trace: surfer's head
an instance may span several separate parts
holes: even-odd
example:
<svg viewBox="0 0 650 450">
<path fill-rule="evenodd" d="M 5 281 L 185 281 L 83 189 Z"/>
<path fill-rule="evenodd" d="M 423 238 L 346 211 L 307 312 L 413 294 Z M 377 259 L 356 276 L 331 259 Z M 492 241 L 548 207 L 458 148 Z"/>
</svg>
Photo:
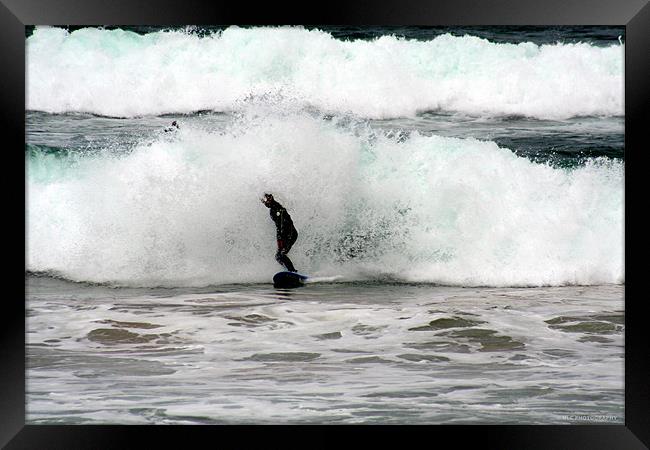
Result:
<svg viewBox="0 0 650 450">
<path fill-rule="evenodd" d="M 263 204 L 264 204 L 268 207 L 270 207 L 270 206 L 274 200 L 273 195 L 269 193 L 265 193 L 261 200 Z"/>
</svg>

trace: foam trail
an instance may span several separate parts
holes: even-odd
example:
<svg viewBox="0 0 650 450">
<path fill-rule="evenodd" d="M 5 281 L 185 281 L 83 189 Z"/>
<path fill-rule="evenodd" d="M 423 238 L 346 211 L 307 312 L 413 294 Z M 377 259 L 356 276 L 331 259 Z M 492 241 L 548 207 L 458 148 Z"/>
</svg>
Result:
<svg viewBox="0 0 650 450">
<path fill-rule="evenodd" d="M 386 36 L 370 41 L 341 41 L 322 31 L 291 27 L 245 29 L 234 27 L 206 36 L 177 31 L 156 32 L 143 35 L 121 30 L 81 29 L 70 33 L 63 29 L 38 27 L 27 40 L 27 109 L 56 113 L 82 112 L 121 117 L 191 112 L 200 110 L 237 111 L 251 97 L 270 96 L 280 101 L 309 106 L 331 113 L 349 113 L 370 118 L 410 117 L 422 111 L 439 110 L 482 116 L 516 115 L 547 119 L 559 119 L 577 116 L 623 115 L 623 43 L 601 48 L 586 43 L 541 45 L 526 42 L 515 45 L 495 43 L 477 37 L 442 35 L 426 42 Z"/>
<path fill-rule="evenodd" d="M 335 276 L 319 277 L 310 277 L 304 282 L 306 283 L 310 283 L 329 282 L 340 281 L 344 280 L 344 279 L 343 275 L 333 275 Z"/>
<path fill-rule="evenodd" d="M 183 127 L 176 138 L 160 137 L 139 145 L 131 152 L 122 156 L 97 155 L 68 160 L 50 155 L 28 153 L 27 269 L 54 272 L 74 280 L 135 285 L 205 285 L 214 283 L 265 282 L 280 268 L 274 260 L 274 226 L 258 197 L 268 190 L 290 211 L 300 235 L 290 255 L 299 271 L 317 277 L 345 274 L 346 279 L 391 279 L 471 286 L 507 286 L 624 283 L 623 252 L 623 162 L 594 159 L 583 166 L 569 170 L 534 163 L 490 142 L 414 134 L 402 141 L 361 128 L 354 132 L 334 121 L 326 121 L 298 112 L 259 111 L 241 116 L 229 129 L 218 132 Z"/>
</svg>

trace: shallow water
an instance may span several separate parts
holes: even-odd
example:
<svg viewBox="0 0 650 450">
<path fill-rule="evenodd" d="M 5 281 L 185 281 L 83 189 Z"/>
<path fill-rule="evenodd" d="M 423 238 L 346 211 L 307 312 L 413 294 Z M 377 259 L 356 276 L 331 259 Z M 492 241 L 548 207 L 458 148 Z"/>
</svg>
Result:
<svg viewBox="0 0 650 450">
<path fill-rule="evenodd" d="M 624 423 L 624 287 L 619 285 L 535 288 L 466 288 L 416 284 L 316 283 L 294 290 L 278 290 L 266 285 L 237 285 L 195 289 L 125 289 L 86 285 L 43 277 L 27 277 L 28 317 L 27 423 L 80 424 L 302 424 L 438 424 L 461 423 L 519 424 Z"/>
</svg>

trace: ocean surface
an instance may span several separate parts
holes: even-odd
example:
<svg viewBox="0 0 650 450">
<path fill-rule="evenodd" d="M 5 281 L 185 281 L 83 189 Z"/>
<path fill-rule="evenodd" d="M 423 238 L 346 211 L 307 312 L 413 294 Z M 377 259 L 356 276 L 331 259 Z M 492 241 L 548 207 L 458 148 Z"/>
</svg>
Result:
<svg viewBox="0 0 650 450">
<path fill-rule="evenodd" d="M 27 423 L 78 424 L 447 424 L 533 424 L 624 423 L 624 27 L 237 27 L 27 27 L 26 32 L 26 193 Z M 259 198 L 270 191 L 292 216 L 300 235 L 289 255 L 299 271 L 311 277 L 307 286 L 292 290 L 273 289 L 275 228 Z M 165 132 L 174 120 L 181 128 Z"/>
</svg>

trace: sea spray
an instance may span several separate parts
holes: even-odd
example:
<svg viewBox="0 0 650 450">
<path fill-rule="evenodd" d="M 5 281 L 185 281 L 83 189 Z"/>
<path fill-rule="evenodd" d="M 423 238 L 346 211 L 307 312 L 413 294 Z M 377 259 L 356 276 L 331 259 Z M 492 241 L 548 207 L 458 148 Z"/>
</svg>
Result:
<svg viewBox="0 0 650 450">
<path fill-rule="evenodd" d="M 623 162 L 598 158 L 570 170 L 534 163 L 488 141 L 422 135 L 416 132 L 407 137 L 382 133 L 346 118 L 329 119 L 302 111 L 270 108 L 243 112 L 226 129 L 210 130 L 185 126 L 175 136 L 158 135 L 144 140 L 127 153 L 101 152 L 82 157 L 60 156 L 55 162 L 32 147 L 27 156 L 27 266 L 29 271 L 54 273 L 74 280 L 143 286 L 174 286 L 266 282 L 280 268 L 275 261 L 274 227 L 258 197 L 269 190 L 290 211 L 300 235 L 290 254 L 298 270 L 317 276 L 345 275 L 346 279 L 389 279 L 469 286 L 523 286 L 608 283 L 624 283 L 623 254 Z"/>
<path fill-rule="evenodd" d="M 449 111 L 480 116 L 525 116 L 544 119 L 560 119 L 578 116 L 623 116 L 623 79 L 624 43 L 601 47 L 583 43 L 562 43 L 539 45 L 529 42 L 516 44 L 494 43 L 478 37 L 443 35 L 424 41 L 386 35 L 374 40 L 337 40 L 328 32 L 297 27 L 230 28 L 211 34 L 199 34 L 186 31 L 160 31 L 141 35 L 130 31 L 86 28 L 70 32 L 60 28 L 37 27 L 26 42 L 27 70 L 26 109 L 57 113 L 82 112 L 119 117 L 195 112 L 201 110 L 236 111 L 247 98 L 269 95 L 334 114 L 349 113 L 368 118 L 411 117 L 423 111 Z"/>
</svg>

